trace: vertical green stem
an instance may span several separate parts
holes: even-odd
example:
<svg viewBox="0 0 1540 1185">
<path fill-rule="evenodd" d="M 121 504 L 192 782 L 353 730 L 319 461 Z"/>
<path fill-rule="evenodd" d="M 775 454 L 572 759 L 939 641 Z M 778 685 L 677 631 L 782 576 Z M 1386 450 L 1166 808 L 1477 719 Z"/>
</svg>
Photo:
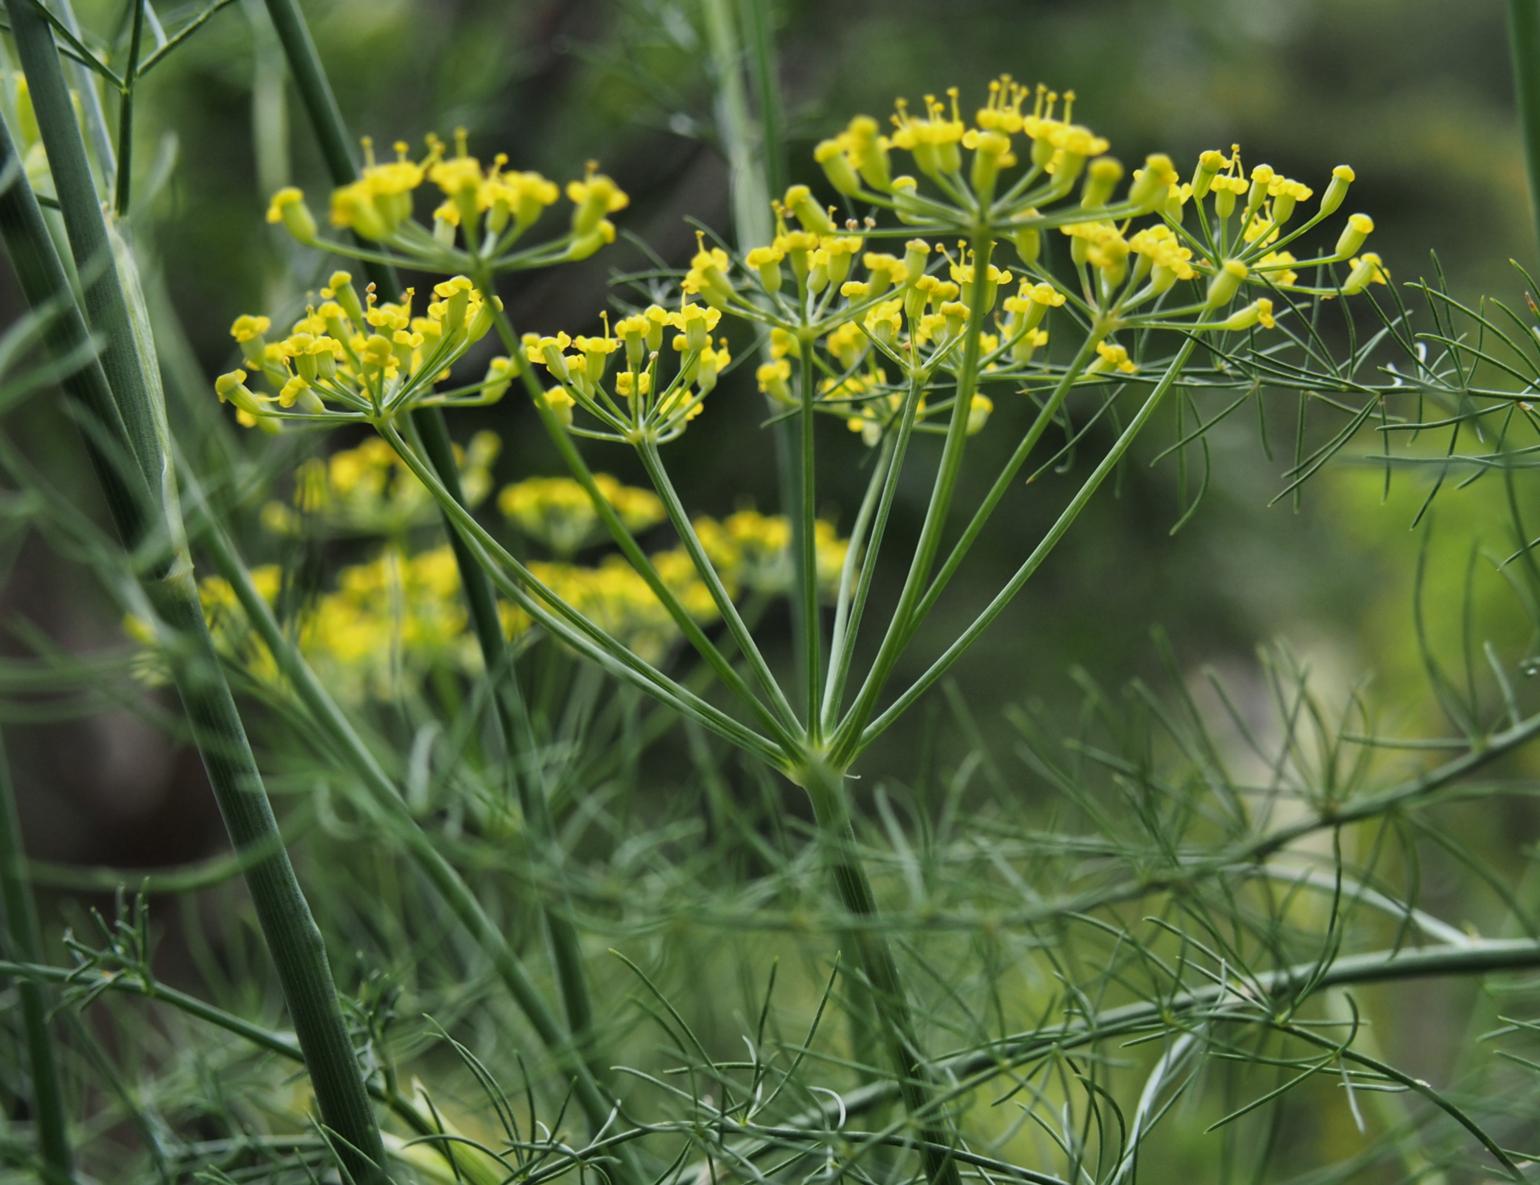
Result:
<svg viewBox="0 0 1540 1185">
<path fill-rule="evenodd" d="M 31 1074 L 32 1097 L 44 1185 L 72 1185 L 74 1179 L 68 1123 L 57 1067 L 43 986 L 34 980 L 23 978 L 16 983 Z M 0 902 L 4 907 L 4 924 L 0 936 L 14 960 L 34 964 L 44 962 L 39 921 L 27 871 L 14 794 L 4 748 L 0 742 Z"/>
<path fill-rule="evenodd" d="M 822 619 L 819 605 L 816 554 L 816 469 L 815 370 L 812 364 L 813 341 L 806 338 L 802 346 L 803 361 L 800 367 L 800 488 L 797 517 L 793 520 L 797 575 L 801 602 L 802 640 L 802 673 L 806 681 L 806 729 L 810 744 L 819 744 L 821 732 L 821 633 Z"/>
<path fill-rule="evenodd" d="M 123 76 L 124 86 L 119 106 L 118 149 L 116 161 L 114 209 L 120 217 L 128 212 L 131 189 L 133 120 L 144 18 L 148 0 L 135 0 L 127 64 Z"/>
<path fill-rule="evenodd" d="M 819 763 L 804 770 L 801 781 L 810 798 L 840 899 L 854 922 L 848 934 L 865 979 L 874 1029 L 881 1034 L 903 1104 L 924 1144 L 922 1155 L 929 1185 L 959 1185 L 958 1167 L 949 1150 L 957 1147 L 957 1133 L 937 1102 L 938 1082 L 919 1044 L 910 1004 L 889 943 L 878 926 L 878 912 L 873 890 L 861 864 L 842 773 Z"/>
<path fill-rule="evenodd" d="M 339 1159 L 359 1185 L 383 1182 L 383 1144 L 343 1016 L 323 941 L 286 853 L 257 765 L 204 622 L 189 558 L 179 533 L 179 512 L 163 446 L 164 408 L 146 380 L 129 303 L 115 264 L 102 211 L 49 25 L 31 3 L 7 1 L 6 8 L 32 94 L 77 267 L 93 266 L 85 291 L 90 326 L 104 342 L 99 359 L 71 375 L 64 384 L 100 440 L 135 456 L 139 472 L 117 474 L 108 458 L 110 509 L 129 551 L 141 560 L 140 583 L 165 630 L 173 676 L 230 839 L 239 852 L 255 848 L 268 853 L 247 868 L 245 877 L 311 1077 L 323 1121 L 337 1139 Z M 20 169 L 8 133 L 0 127 L 0 169 L 15 171 L 0 197 L 0 226 L 29 304 L 64 309 L 54 341 L 78 350 L 91 338 L 33 194 Z"/>
<path fill-rule="evenodd" d="M 1516 101 L 1523 137 L 1529 183 L 1531 211 L 1540 232 L 1540 0 L 1508 0 L 1510 46 L 1513 63 Z"/>
<path fill-rule="evenodd" d="M 763 169 L 755 171 L 771 193 L 781 193 L 788 185 L 785 143 L 782 133 L 782 107 L 778 84 L 770 9 L 772 0 L 744 0 L 742 7 L 746 15 L 749 72 L 753 81 L 757 99 L 760 133 L 759 146 Z"/>
</svg>

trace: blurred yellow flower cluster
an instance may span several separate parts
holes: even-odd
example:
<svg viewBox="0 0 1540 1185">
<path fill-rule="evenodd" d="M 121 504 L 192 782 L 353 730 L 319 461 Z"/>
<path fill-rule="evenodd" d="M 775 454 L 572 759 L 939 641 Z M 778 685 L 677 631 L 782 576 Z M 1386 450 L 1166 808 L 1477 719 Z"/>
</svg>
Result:
<svg viewBox="0 0 1540 1185">
<path fill-rule="evenodd" d="M 457 564 L 448 544 L 419 549 L 412 541 L 433 518 L 433 503 L 383 440 L 371 439 L 298 467 L 292 503 L 269 502 L 263 510 L 263 525 L 279 537 L 384 537 L 385 541 L 357 562 L 342 565 L 325 589 L 300 589 L 294 573 L 275 563 L 255 567 L 251 573 L 258 594 L 286 618 L 306 659 L 343 699 L 393 699 L 418 686 L 432 671 L 475 672 L 481 663 L 464 606 Z M 495 503 L 518 532 L 552 554 L 528 563 L 535 579 L 639 655 L 657 661 L 678 640 L 678 626 L 642 578 L 620 554 L 609 551 L 586 563 L 573 557 L 601 541 L 597 516 L 586 491 L 570 477 L 533 477 L 502 487 Z M 793 580 L 792 529 L 788 519 L 744 509 L 720 519 L 698 516 L 691 524 L 733 597 L 784 594 Z M 221 650 L 260 682 L 277 681 L 277 664 L 250 625 L 229 582 L 212 575 L 199 582 L 204 610 Z M 691 616 L 705 625 L 718 617 L 714 601 L 682 545 L 651 552 L 648 560 Z M 653 493 L 599 473 L 595 483 L 631 531 L 644 532 L 663 523 L 664 506 Z M 478 433 L 459 454 L 463 484 L 472 506 L 486 497 L 500 443 L 493 433 Z M 831 522 L 819 521 L 814 532 L 821 594 L 832 598 L 849 548 Z M 542 635 L 528 615 L 507 601 L 498 606 L 508 638 L 531 643 Z M 127 630 L 139 642 L 150 643 L 152 632 L 144 621 L 130 619 Z"/>
</svg>

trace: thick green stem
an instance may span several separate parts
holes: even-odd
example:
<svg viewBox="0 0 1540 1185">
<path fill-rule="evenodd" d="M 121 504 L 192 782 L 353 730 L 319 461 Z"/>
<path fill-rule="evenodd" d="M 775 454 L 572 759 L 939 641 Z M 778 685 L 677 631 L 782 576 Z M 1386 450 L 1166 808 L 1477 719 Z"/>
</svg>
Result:
<svg viewBox="0 0 1540 1185">
<path fill-rule="evenodd" d="M 113 261 L 105 224 L 49 28 L 35 8 L 25 2 L 6 4 L 39 119 L 77 264 L 88 273 L 87 301 L 96 331 L 107 339 L 101 358 L 73 373 L 63 386 L 84 414 L 116 524 L 129 550 L 139 556 L 141 584 L 166 631 L 173 675 L 230 838 L 238 852 L 256 846 L 268 852 L 244 873 L 311 1076 L 322 1119 L 338 1139 L 340 1159 L 360 1185 L 382 1181 L 383 1144 L 342 1013 L 322 938 L 287 856 L 254 756 L 208 635 L 185 547 L 181 546 L 174 486 L 169 480 L 159 430 L 165 414 L 145 379 L 128 302 Z M 63 309 L 51 343 L 77 351 L 90 337 L 29 185 L 20 170 L 8 133 L 0 128 L 0 170 L 16 170 L 0 198 L 0 226 L 29 303 L 40 309 Z M 118 465 L 107 447 L 135 456 L 139 472 Z"/>
<path fill-rule="evenodd" d="M 486 913 L 470 889 L 407 810 L 394 783 L 307 664 L 250 580 L 249 572 L 222 531 L 212 524 L 204 537 L 217 569 L 230 583 L 245 613 L 300 699 L 332 741 L 340 755 L 370 790 L 373 802 L 399 822 L 413 860 L 490 959 L 494 969 L 542 1041 L 577 1083 L 577 1099 L 594 1126 L 603 1126 L 613 1107 L 599 1085 L 593 1068 L 573 1048 L 575 1037 L 570 1040 L 529 978 L 506 935 Z"/>
<path fill-rule="evenodd" d="M 908 997 L 891 948 L 881 928 L 872 924 L 879 914 L 874 894 L 861 864 L 842 773 L 821 763 L 808 765 L 799 773 L 799 781 L 809 796 L 840 900 L 857 924 L 847 930 L 847 939 L 854 947 L 865 984 L 872 1028 L 881 1033 L 895 1078 L 895 1086 L 921 1140 L 927 1180 L 934 1185 L 958 1185 L 960 1178 L 952 1150 L 958 1146 L 957 1134 L 935 1100 L 940 1084 L 920 1045 Z"/>
<path fill-rule="evenodd" d="M 68 1121 L 56 1061 L 46 999 L 40 983 L 24 978 L 16 984 L 31 1075 L 30 1081 L 44 1185 L 72 1185 L 74 1179 Z M 34 963 L 42 962 L 42 939 L 36 906 L 28 876 L 16 804 L 4 747 L 0 743 L 0 898 L 5 915 L 0 937 L 6 950 L 19 962 Z"/>
<path fill-rule="evenodd" d="M 1540 0 L 1508 0 L 1509 31 L 1514 73 L 1516 102 L 1522 130 L 1529 183 L 1531 213 L 1540 232 Z"/>
</svg>

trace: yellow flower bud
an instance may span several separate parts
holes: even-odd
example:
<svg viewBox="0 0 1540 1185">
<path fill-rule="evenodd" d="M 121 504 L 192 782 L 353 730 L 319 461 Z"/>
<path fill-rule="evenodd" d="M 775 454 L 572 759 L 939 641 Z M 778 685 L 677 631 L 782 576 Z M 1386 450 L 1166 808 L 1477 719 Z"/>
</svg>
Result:
<svg viewBox="0 0 1540 1185">
<path fill-rule="evenodd" d="M 857 196 L 861 190 L 861 181 L 841 143 L 835 140 L 824 140 L 814 148 L 814 159 L 823 169 L 832 187 L 838 192 L 847 196 Z"/>
<path fill-rule="evenodd" d="M 1322 197 L 1320 205 L 1320 214 L 1324 217 L 1334 213 L 1342 204 L 1350 186 L 1355 179 L 1355 172 L 1350 166 L 1344 164 L 1334 167 L 1332 179 Z"/>
<path fill-rule="evenodd" d="M 1247 265 L 1237 259 L 1226 260 L 1210 282 L 1207 297 L 1207 308 L 1216 309 L 1229 303 L 1239 290 L 1242 282 L 1250 272 Z"/>
<path fill-rule="evenodd" d="M 833 234 L 836 228 L 824 208 L 813 199 L 810 188 L 804 185 L 793 185 L 786 192 L 783 205 L 793 215 L 804 230 L 821 235 Z"/>
<path fill-rule="evenodd" d="M 1334 253 L 1337 259 L 1345 260 L 1357 253 L 1374 228 L 1373 219 L 1362 213 L 1355 213 L 1349 217 L 1337 242 Z"/>
<path fill-rule="evenodd" d="M 295 239 L 306 245 L 314 245 L 318 234 L 318 228 L 315 220 L 305 203 L 300 189 L 291 186 L 282 188 L 273 195 L 266 214 L 266 221 L 270 224 L 282 223 Z"/>
<path fill-rule="evenodd" d="M 1114 157 L 1101 157 L 1093 160 L 1087 169 L 1081 203 L 1082 208 L 1088 209 L 1105 205 L 1117 184 L 1122 178 L 1124 171 L 1122 164 Z"/>
<path fill-rule="evenodd" d="M 1352 296 L 1364 291 L 1371 283 L 1388 284 L 1389 276 L 1379 256 L 1371 251 L 1351 261 L 1351 270 L 1341 289 L 1344 296 Z"/>
<path fill-rule="evenodd" d="M 1200 154 L 1198 162 L 1191 184 L 1194 198 L 1201 200 L 1207 196 L 1214 179 L 1229 161 L 1225 154 L 1217 150 L 1210 149 Z"/>
</svg>

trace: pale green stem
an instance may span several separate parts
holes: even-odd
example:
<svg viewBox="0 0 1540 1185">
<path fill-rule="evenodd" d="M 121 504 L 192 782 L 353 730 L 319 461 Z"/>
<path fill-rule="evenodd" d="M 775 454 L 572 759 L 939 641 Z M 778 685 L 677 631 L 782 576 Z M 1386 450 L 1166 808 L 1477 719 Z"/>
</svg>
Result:
<svg viewBox="0 0 1540 1185">
<path fill-rule="evenodd" d="M 866 679 L 851 708 L 834 734 L 831 757 L 836 764 L 849 764 L 846 759 L 874 711 L 877 699 L 903 648 L 906 625 L 920 599 L 939 548 L 964 452 L 967 422 L 978 379 L 981 348 L 980 337 L 987 314 L 984 298 L 988 269 L 994 245 L 992 234 L 982 229 L 972 236 L 974 276 L 968 290 L 969 315 L 965 330 L 964 355 L 957 379 L 955 399 L 935 482 L 910 567 L 894 615 Z"/>
<path fill-rule="evenodd" d="M 865 749 L 947 671 L 1004 610 L 1069 530 L 1098 488 L 1115 467 L 1162 403 L 1194 348 L 1196 339 L 1189 337 L 1173 358 L 1167 370 L 1129 424 L 1071 500 L 1049 531 L 1002 589 L 966 629 L 958 636 L 923 674 L 848 745 L 850 759 Z"/>
<path fill-rule="evenodd" d="M 956 1084 L 946 1095 L 947 1100 L 964 1098 L 1017 1067 L 1048 1056 L 1122 1038 L 1131 1038 L 1188 1018 L 1209 1023 L 1244 1023 L 1261 1019 L 1257 1005 L 1238 995 L 1236 982 L 1232 979 L 1152 1000 L 1143 1000 L 1033 1031 L 1005 1037 L 972 1050 L 938 1060 L 934 1069 Z M 1280 999 L 1288 998 L 1302 983 L 1313 982 L 1314 991 L 1355 984 L 1386 983 L 1441 976 L 1478 975 L 1540 968 L 1540 944 L 1526 940 L 1480 940 L 1453 946 L 1383 950 L 1339 958 L 1323 970 L 1316 960 L 1250 976 L 1246 985 Z M 876 1082 L 821 1103 L 787 1120 L 787 1127 L 821 1126 L 871 1112 L 902 1094 L 896 1082 Z M 738 1150 L 746 1156 L 756 1156 L 762 1149 L 751 1146 Z"/>
<path fill-rule="evenodd" d="M 707 42 L 717 83 L 716 116 L 719 138 L 727 160 L 735 236 L 740 254 L 772 238 L 771 192 L 779 193 L 780 180 L 774 176 L 785 153 L 780 136 L 779 108 L 765 0 L 747 0 L 757 10 L 749 27 L 754 40 L 751 62 L 756 73 L 761 99 L 761 124 L 755 127 L 740 64 L 742 54 L 730 0 L 702 0 Z M 781 513 L 792 523 L 798 523 L 803 515 L 794 426 L 783 418 L 772 426 Z M 793 685 L 804 687 L 811 676 L 804 669 L 808 633 L 813 623 L 808 619 L 798 585 L 787 589 L 797 669 Z M 756 337 L 762 350 L 768 344 L 768 328 L 756 321 Z M 761 145 L 761 153 L 753 151 L 756 141 Z"/>
<path fill-rule="evenodd" d="M 701 541 L 668 474 L 657 445 L 649 440 L 638 444 L 637 452 L 674 528 L 701 579 L 706 586 L 736 645 L 784 722 L 791 730 L 799 727 L 796 717 Z"/>
<path fill-rule="evenodd" d="M 869 544 L 861 560 L 861 569 L 847 627 L 831 660 L 830 671 L 831 687 L 825 698 L 825 732 L 831 729 L 842 706 L 859 636 L 859 631 L 876 571 L 879 554 L 886 535 L 886 528 L 917 419 L 924 383 L 919 374 L 911 374 L 897 430 L 897 443 L 884 480 Z"/>
</svg>

